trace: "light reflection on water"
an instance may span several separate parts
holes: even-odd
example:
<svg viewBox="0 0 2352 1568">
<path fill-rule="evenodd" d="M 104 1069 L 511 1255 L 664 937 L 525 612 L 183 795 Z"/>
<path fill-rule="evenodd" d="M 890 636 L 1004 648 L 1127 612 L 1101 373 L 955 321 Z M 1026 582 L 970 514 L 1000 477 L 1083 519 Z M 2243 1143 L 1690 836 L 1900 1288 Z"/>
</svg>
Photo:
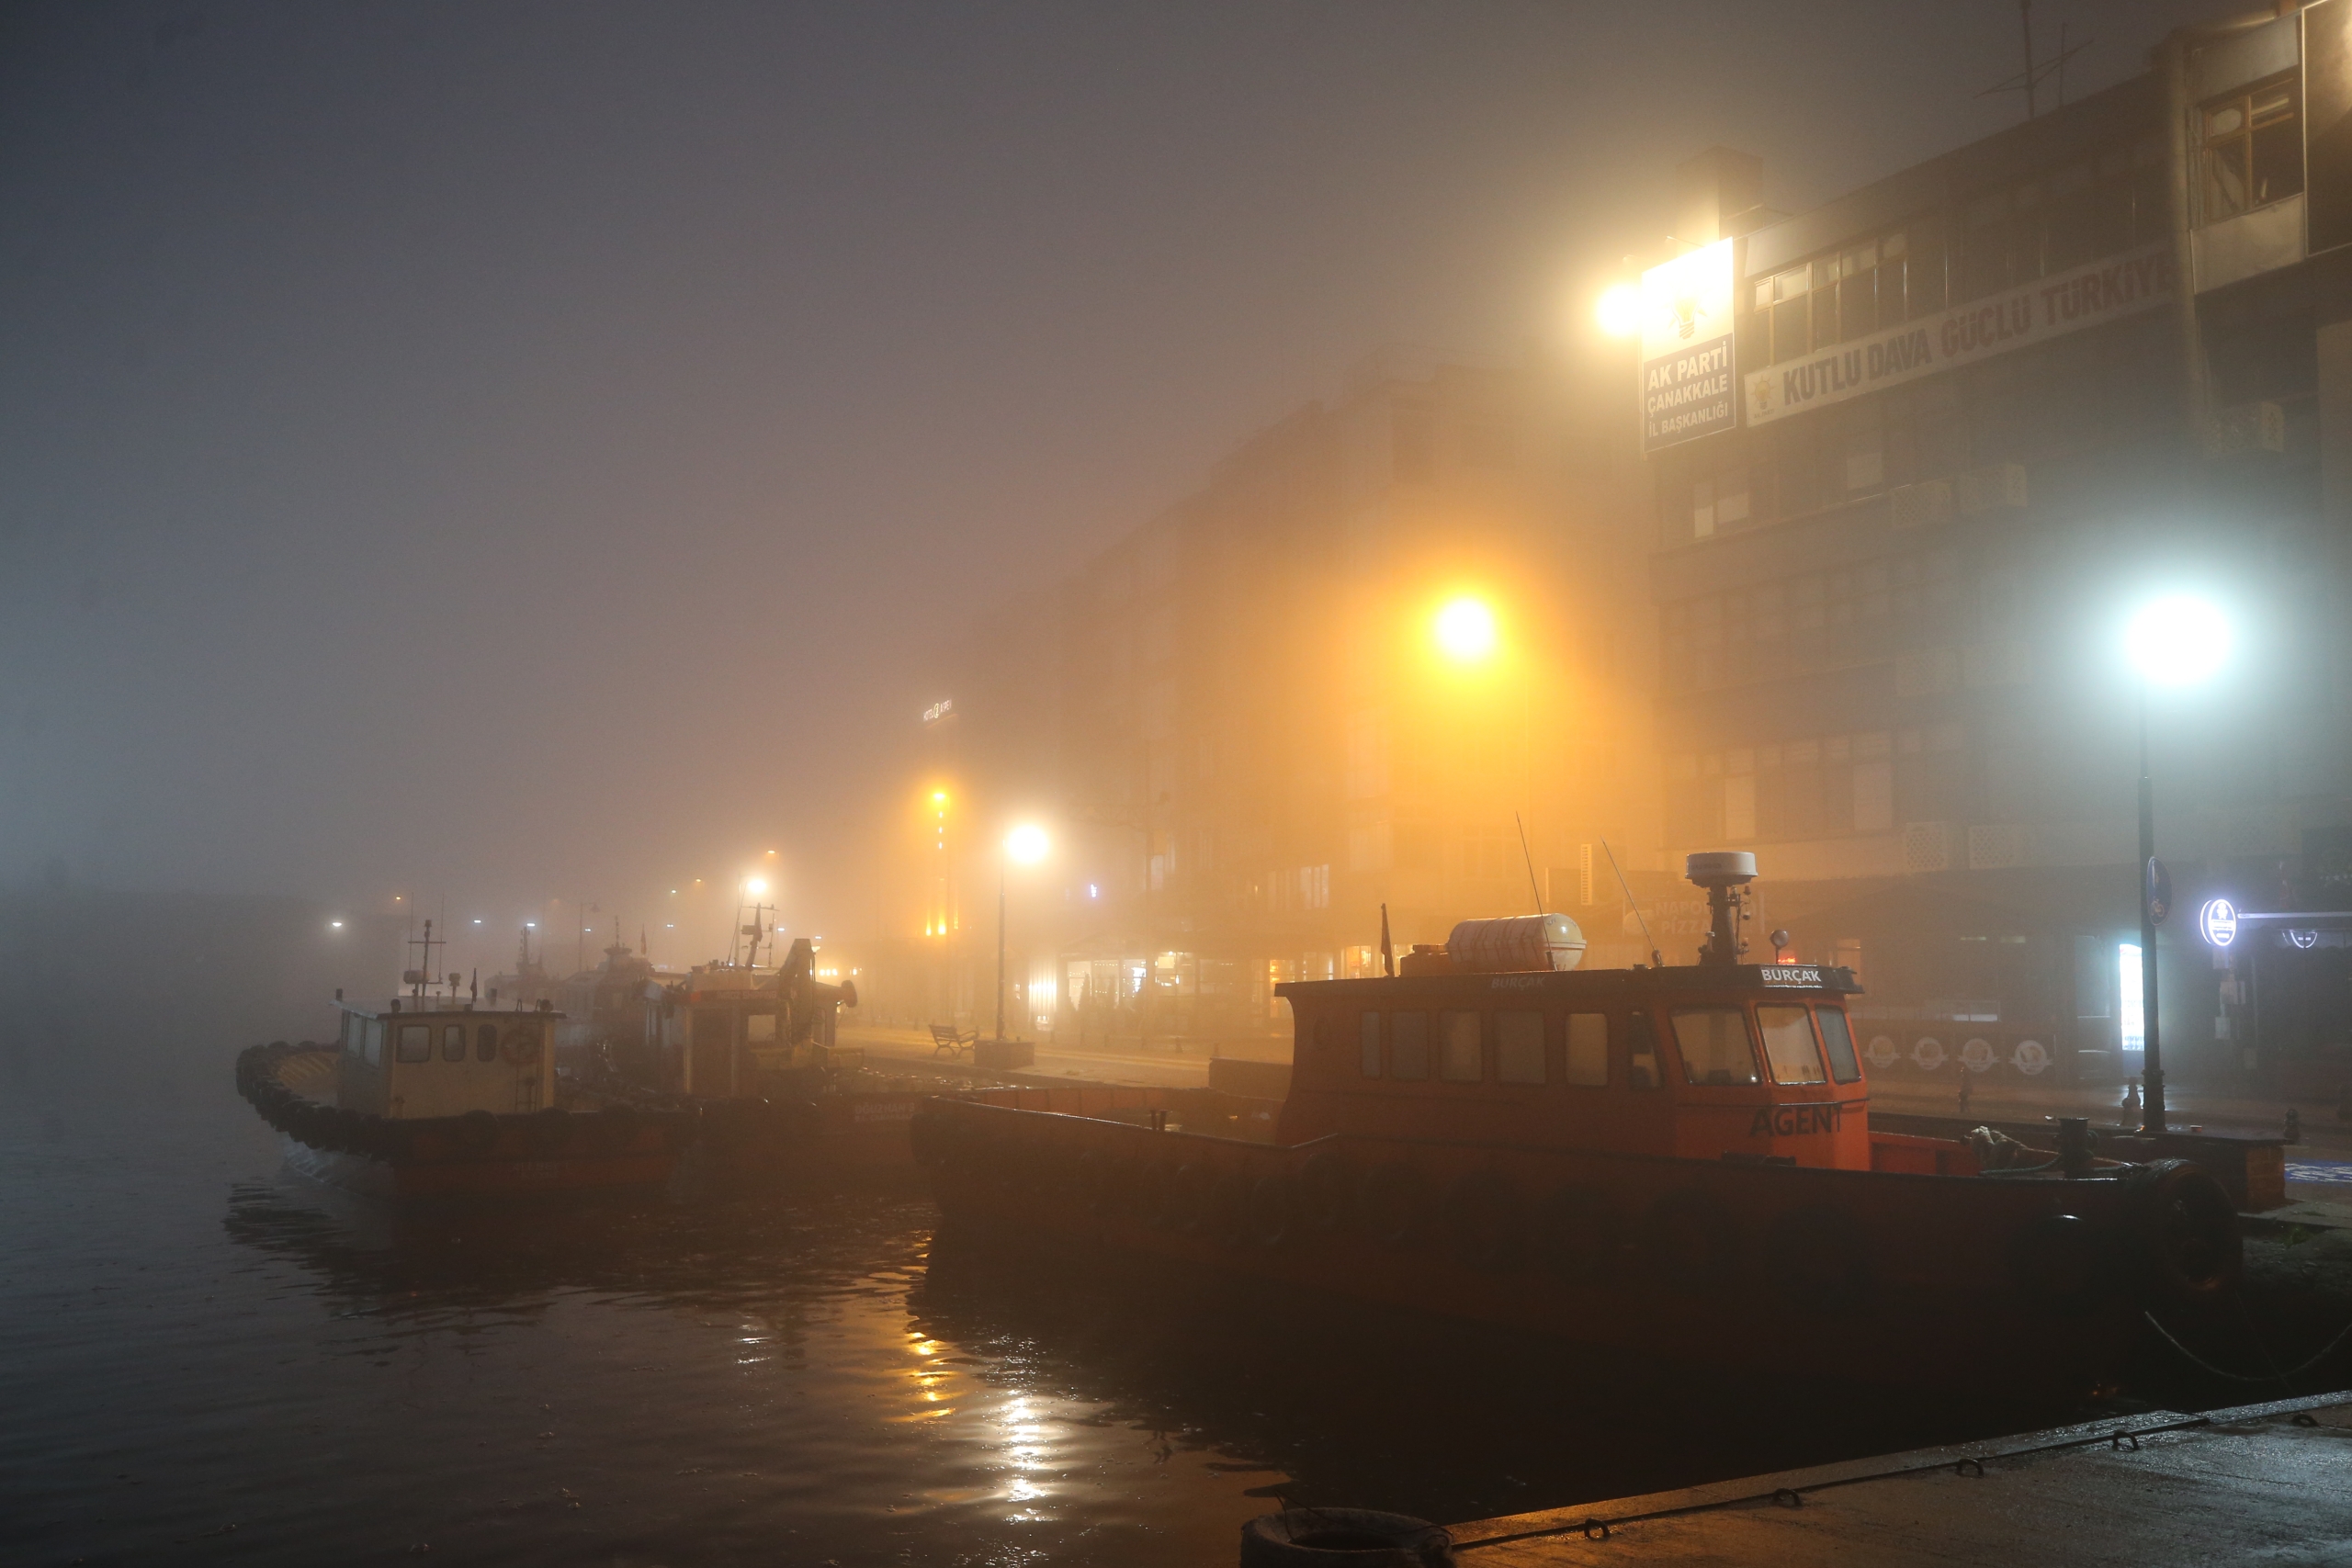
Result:
<svg viewBox="0 0 2352 1568">
<path fill-rule="evenodd" d="M 1989 1424 L 1832 1392 L 1685 1380 L 1474 1329 L 945 1235 L 919 1191 L 816 1191 L 696 1209 L 650 1204 L 395 1219 L 278 1174 L 275 1141 L 225 1094 L 187 1119 L 141 1124 L 85 1115 L 55 1136 L 0 1111 L 0 1506 L 23 1561 L 411 1562 L 532 1564 L 1232 1562 L 1239 1523 L 1277 1505 L 1253 1489 L 1456 1518 L 1579 1501 L 1928 1441 Z"/>
</svg>

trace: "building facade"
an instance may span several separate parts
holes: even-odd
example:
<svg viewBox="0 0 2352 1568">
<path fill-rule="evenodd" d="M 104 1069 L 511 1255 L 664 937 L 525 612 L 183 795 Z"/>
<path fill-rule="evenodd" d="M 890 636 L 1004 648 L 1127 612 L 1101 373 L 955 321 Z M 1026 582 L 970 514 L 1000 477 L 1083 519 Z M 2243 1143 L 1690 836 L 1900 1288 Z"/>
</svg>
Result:
<svg viewBox="0 0 2352 1568">
<path fill-rule="evenodd" d="M 2167 39 L 2147 74 L 1799 215 L 1717 211 L 1728 232 L 1738 411 L 1730 427 L 1652 446 L 1661 766 L 1667 849 L 1753 848 L 1765 877 L 1761 927 L 1788 927 L 1803 957 L 1855 963 L 1870 988 L 1874 1070 L 1951 1077 L 1963 1054 L 1978 1069 L 2107 1079 L 2138 1067 L 2135 760 L 2142 692 L 2120 653 L 2124 618 L 2148 595 L 2191 588 L 2226 605 L 2239 631 L 2229 666 L 2209 690 L 2149 699 L 2159 844 L 2187 912 L 2214 895 L 2267 910 L 2315 907 L 2346 862 L 2352 564 L 2352 0 L 2326 3 Z M 2275 931 L 2232 953 L 2207 945 L 2177 916 L 2158 939 L 2166 1066 L 2178 1077 L 2292 1088 L 2352 1067 L 2340 934 L 2299 948 Z"/>
</svg>

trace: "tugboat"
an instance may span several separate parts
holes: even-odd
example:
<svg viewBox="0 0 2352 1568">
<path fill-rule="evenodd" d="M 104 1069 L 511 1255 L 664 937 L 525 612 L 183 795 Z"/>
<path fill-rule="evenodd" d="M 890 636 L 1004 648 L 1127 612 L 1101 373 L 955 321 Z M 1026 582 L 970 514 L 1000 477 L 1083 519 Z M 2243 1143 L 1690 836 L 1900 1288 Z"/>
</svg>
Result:
<svg viewBox="0 0 2352 1568">
<path fill-rule="evenodd" d="M 2231 1299 L 2242 1263 L 2235 1203 L 2213 1175 L 2181 1159 L 2127 1165 L 2095 1156 L 2085 1122 L 2061 1123 L 2054 1151 L 2030 1151 L 1988 1133 L 1965 1140 L 1876 1132 L 1845 1005 L 1860 989 L 1846 968 L 1740 961 L 1751 854 L 1693 854 L 1687 874 L 1708 895 L 1713 927 L 1696 964 L 1580 972 L 1583 939 L 1563 915 L 1462 923 L 1444 946 L 1417 949 L 1383 977 L 1283 984 L 1295 1021 L 1293 1081 L 1271 1144 L 945 1099 L 928 1100 L 912 1131 L 948 1224 L 1129 1251 L 1677 1359 L 1744 1367 L 1777 1355 L 1868 1382 L 2092 1388 L 2115 1373 L 2147 1314 L 2201 1313 Z"/>
<path fill-rule="evenodd" d="M 427 966 L 403 976 L 410 993 L 379 1009 L 334 998 L 342 1018 L 335 1043 L 254 1046 L 240 1055 L 236 1070 L 239 1090 L 288 1140 L 288 1163 L 322 1181 L 373 1196 L 401 1199 L 581 1192 L 660 1187 L 668 1181 L 691 1127 L 684 1112 L 618 1105 L 582 1113 L 559 1106 L 552 1035 L 563 1018 L 547 1000 L 502 1011 L 458 994 L 454 977 L 429 974 L 435 939 L 428 920 L 424 940 Z"/>
</svg>

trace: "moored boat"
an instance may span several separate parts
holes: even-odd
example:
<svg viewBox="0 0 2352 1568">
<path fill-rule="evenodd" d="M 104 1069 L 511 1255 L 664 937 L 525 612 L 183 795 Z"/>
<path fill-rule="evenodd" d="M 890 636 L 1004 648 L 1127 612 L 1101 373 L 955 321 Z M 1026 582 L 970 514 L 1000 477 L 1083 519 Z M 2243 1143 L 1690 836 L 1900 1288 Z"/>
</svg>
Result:
<svg viewBox="0 0 2352 1568">
<path fill-rule="evenodd" d="M 618 1106 L 581 1112 L 557 1105 L 551 1033 L 560 1016 L 544 1005 L 527 1010 L 487 1011 L 453 997 L 394 998 L 381 1010 L 336 998 L 342 1025 L 335 1043 L 253 1046 L 236 1064 L 239 1089 L 287 1139 L 288 1164 L 321 1180 L 363 1193 L 399 1199 L 565 1193 L 660 1187 L 669 1179 L 690 1127 L 683 1112 Z"/>
<path fill-rule="evenodd" d="M 1737 929 L 1750 856 L 1692 856 L 1713 930 L 1697 964 L 1579 972 L 1572 923 L 1555 915 L 1513 934 L 1485 921 L 1442 949 L 1417 951 L 1393 976 L 1283 985 L 1295 1023 L 1292 1084 L 1272 1144 L 948 1100 L 927 1102 L 914 1134 L 948 1223 L 1139 1253 L 1684 1360 L 1753 1366 L 1760 1357 L 1796 1358 L 1832 1375 L 1905 1385 L 2014 1380 L 2048 1387 L 2089 1387 L 2120 1368 L 2146 1314 L 2203 1314 L 2231 1298 L 2241 1263 L 2235 1204 L 2221 1181 L 2188 1160 L 2102 1160 L 2080 1122 L 2061 1126 L 2055 1150 L 2027 1151 L 2007 1138 L 1941 1138 L 1874 1131 L 1845 1004 L 1860 987 L 1837 967 L 1742 963 Z"/>
</svg>

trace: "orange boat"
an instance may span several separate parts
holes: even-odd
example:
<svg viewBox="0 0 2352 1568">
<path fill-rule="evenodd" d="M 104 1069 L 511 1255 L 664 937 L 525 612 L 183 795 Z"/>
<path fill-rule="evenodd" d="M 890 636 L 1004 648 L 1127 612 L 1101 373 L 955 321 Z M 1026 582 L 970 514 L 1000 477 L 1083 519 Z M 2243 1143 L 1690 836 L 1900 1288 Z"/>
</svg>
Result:
<svg viewBox="0 0 2352 1568">
<path fill-rule="evenodd" d="M 1564 916 L 1463 923 L 1444 949 L 1416 949 L 1394 976 L 1283 985 L 1295 1016 L 1294 1076 L 1272 1144 L 945 1099 L 927 1102 L 913 1133 L 947 1222 L 1065 1238 L 1667 1357 L 1746 1366 L 1780 1350 L 1833 1354 L 1841 1373 L 1897 1385 L 1973 1381 L 1990 1374 L 2060 1388 L 2102 1382 L 2133 1345 L 2143 1314 L 2201 1313 L 2233 1292 L 2242 1258 L 2235 1201 L 2211 1173 L 2184 1159 L 2127 1165 L 2094 1156 L 2084 1122 L 2061 1123 L 2055 1151 L 2033 1151 L 1987 1132 L 1954 1139 L 1872 1131 L 1867 1081 L 1845 1009 L 1859 987 L 1842 968 L 1738 962 L 1750 855 L 1690 856 L 1713 908 L 1713 930 L 1697 964 L 1577 972 L 1583 942 Z"/>
</svg>

